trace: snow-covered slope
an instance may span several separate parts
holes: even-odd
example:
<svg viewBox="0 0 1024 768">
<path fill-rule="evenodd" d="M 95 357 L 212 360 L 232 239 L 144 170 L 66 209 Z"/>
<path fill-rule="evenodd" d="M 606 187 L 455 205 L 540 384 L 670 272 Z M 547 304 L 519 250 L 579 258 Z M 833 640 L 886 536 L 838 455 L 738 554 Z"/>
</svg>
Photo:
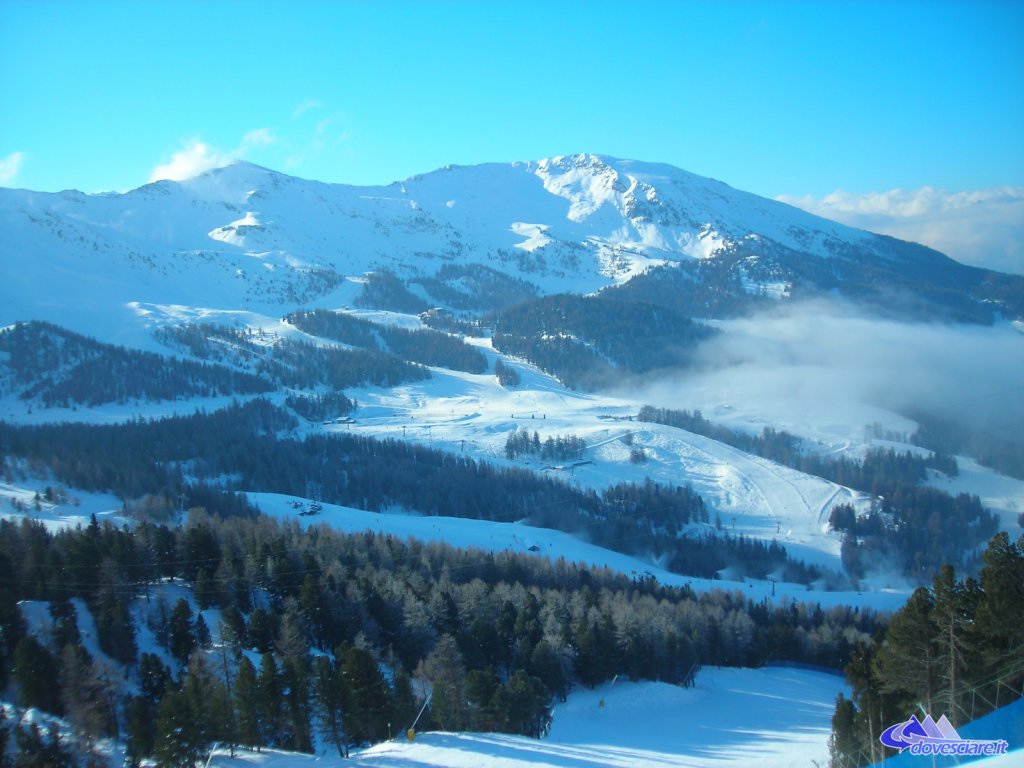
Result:
<svg viewBox="0 0 1024 768">
<path fill-rule="evenodd" d="M 757 669 L 705 669 L 699 674 L 694 688 L 687 689 L 656 682 L 638 683 L 618 682 L 571 694 L 568 701 L 555 708 L 551 733 L 541 741 L 496 734 L 424 734 L 411 743 L 398 741 L 377 745 L 355 756 L 355 764 L 366 768 L 456 766 L 478 766 L 490 768 L 633 766 L 708 768 L 730 766 L 775 767 L 824 764 L 829 760 L 827 742 L 835 696 L 847 688 L 842 678 L 818 672 L 779 668 Z"/>
<path fill-rule="evenodd" d="M 302 180 L 242 162 L 181 182 L 159 181 L 123 194 L 44 193 L 0 188 L 0 262 L 5 278 L 0 294 L 0 323 L 32 319 L 52 320 L 108 340 L 133 340 L 125 321 L 154 322 L 163 308 L 181 306 L 225 310 L 255 309 L 277 316 L 296 306 L 338 306 L 353 300 L 366 273 L 383 267 L 406 279 L 437 277 L 442 269 L 483 264 L 533 285 L 540 293 L 589 292 L 624 282 L 656 267 L 727 259 L 730 290 L 749 295 L 787 297 L 795 281 L 824 290 L 843 285 L 821 285 L 821 269 L 835 282 L 837 269 L 813 264 L 832 260 L 881 264 L 897 273 L 955 274 L 969 283 L 978 276 L 937 253 L 866 233 L 668 166 L 576 154 L 534 162 L 447 168 L 382 187 L 356 187 Z M 411 285 L 430 304 L 445 303 L 421 285 Z"/>
</svg>

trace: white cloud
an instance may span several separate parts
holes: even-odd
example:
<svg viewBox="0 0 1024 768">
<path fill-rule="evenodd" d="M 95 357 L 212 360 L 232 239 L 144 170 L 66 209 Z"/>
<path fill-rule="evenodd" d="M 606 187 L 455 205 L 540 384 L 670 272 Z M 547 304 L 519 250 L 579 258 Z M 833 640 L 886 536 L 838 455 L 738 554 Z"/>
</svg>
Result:
<svg viewBox="0 0 1024 768">
<path fill-rule="evenodd" d="M 16 151 L 5 157 L 0 159 L 0 185 L 9 185 L 13 182 L 20 170 L 21 164 L 24 158 L 24 154 L 20 151 Z"/>
<path fill-rule="evenodd" d="M 187 143 L 184 148 L 174 153 L 168 162 L 155 167 L 150 175 L 149 182 L 167 179 L 178 181 L 189 179 L 209 170 L 227 165 L 238 160 L 244 159 L 251 150 L 276 143 L 276 138 L 270 130 L 265 128 L 259 128 L 247 132 L 243 137 L 238 147 L 230 150 L 222 150 L 195 138 Z"/>
<path fill-rule="evenodd" d="M 278 140 L 269 129 L 264 128 L 260 128 L 249 131 L 243 138 L 239 150 L 243 152 L 251 148 L 273 145 Z"/>
<path fill-rule="evenodd" d="M 225 153 L 199 140 L 193 140 L 181 150 L 173 154 L 169 162 L 156 166 L 151 173 L 148 181 L 153 182 L 164 179 L 179 181 L 194 177 L 206 171 L 229 164 L 234 159 L 229 153 Z"/>
<path fill-rule="evenodd" d="M 306 112 L 312 110 L 322 108 L 322 103 L 314 99 L 307 99 L 296 106 L 292 113 L 292 120 L 296 119 Z"/>
<path fill-rule="evenodd" d="M 1002 187 L 960 192 L 924 187 L 920 189 L 854 194 L 838 190 L 822 198 L 780 195 L 779 200 L 821 216 L 864 229 L 928 245 L 964 263 L 1024 275 L 1024 187 Z"/>
</svg>

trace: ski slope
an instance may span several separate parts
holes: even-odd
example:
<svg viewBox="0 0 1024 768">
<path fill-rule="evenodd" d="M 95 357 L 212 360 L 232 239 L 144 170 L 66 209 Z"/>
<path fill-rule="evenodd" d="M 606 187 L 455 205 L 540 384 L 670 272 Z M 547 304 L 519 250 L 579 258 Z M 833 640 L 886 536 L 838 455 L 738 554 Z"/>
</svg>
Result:
<svg viewBox="0 0 1024 768">
<path fill-rule="evenodd" d="M 729 766 L 760 768 L 785 768 L 828 764 L 827 742 L 836 694 L 849 691 L 841 677 L 813 671 L 782 668 L 742 669 L 707 668 L 698 675 L 695 687 L 688 689 L 657 682 L 630 683 L 623 681 L 573 693 L 555 709 L 550 733 L 542 740 L 501 734 L 459 733 L 419 733 L 412 742 L 402 738 L 374 746 L 353 755 L 345 764 L 365 768 L 640 768 L 722 768 Z M 273 752 L 241 753 L 232 759 L 224 749 L 210 760 L 210 768 L 307 768 L 334 763 L 328 758 Z"/>
<path fill-rule="evenodd" d="M 518 372 L 522 384 L 514 389 L 503 389 L 492 374 L 477 375 L 434 368 L 430 380 L 384 390 L 377 388 L 354 389 L 351 395 L 360 403 L 352 424 L 318 426 L 328 432 L 345 430 L 377 437 L 399 438 L 446 450 L 468 453 L 499 464 L 518 466 L 556 475 L 582 488 L 601 489 L 622 482 L 644 483 L 647 479 L 667 485 L 690 485 L 705 500 L 712 524 L 717 520 L 728 533 L 782 543 L 794 557 L 839 573 L 840 538 L 829 531 L 828 518 L 833 505 L 844 503 L 866 510 L 867 498 L 852 490 L 744 452 L 705 437 L 664 425 L 636 422 L 633 417 L 644 403 L 624 397 L 573 391 L 531 365 L 496 353 L 488 339 L 469 339 L 493 362 L 498 359 Z M 572 434 L 583 439 L 588 446 L 581 460 L 559 467 L 524 455 L 511 462 L 505 458 L 505 439 L 517 429 L 538 433 L 540 440 Z M 643 449 L 647 460 L 638 465 L 630 460 L 633 449 Z"/>
</svg>

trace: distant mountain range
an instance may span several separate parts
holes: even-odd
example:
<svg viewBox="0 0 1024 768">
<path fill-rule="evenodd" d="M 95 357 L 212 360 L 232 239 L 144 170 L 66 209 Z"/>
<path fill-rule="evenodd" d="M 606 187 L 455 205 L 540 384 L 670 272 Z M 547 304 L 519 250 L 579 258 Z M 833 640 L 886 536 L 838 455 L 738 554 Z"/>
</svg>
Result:
<svg viewBox="0 0 1024 768">
<path fill-rule="evenodd" d="M 358 187 L 303 180 L 242 162 L 181 182 L 159 181 L 122 194 L 45 193 L 0 188 L 3 323 L 42 318 L 115 341 L 126 338 L 126 329 L 165 320 L 171 306 L 195 313 L 243 310 L 277 317 L 301 307 L 357 305 L 412 310 L 440 307 L 465 315 L 486 313 L 554 294 L 603 292 L 605 296 L 659 305 L 693 318 L 729 317 L 779 302 L 836 295 L 878 311 L 906 317 L 983 323 L 1024 316 L 1024 278 L 966 266 L 926 247 L 854 229 L 669 166 L 583 154 L 521 163 L 446 168 L 382 187 Z"/>
</svg>

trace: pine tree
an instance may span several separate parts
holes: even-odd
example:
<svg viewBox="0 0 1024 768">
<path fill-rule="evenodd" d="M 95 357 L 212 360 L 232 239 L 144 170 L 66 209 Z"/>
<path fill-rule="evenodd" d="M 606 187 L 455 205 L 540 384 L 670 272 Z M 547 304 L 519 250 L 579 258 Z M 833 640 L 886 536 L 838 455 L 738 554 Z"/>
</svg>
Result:
<svg viewBox="0 0 1024 768">
<path fill-rule="evenodd" d="M 919 588 L 893 617 L 888 628 L 885 644 L 880 648 L 875 659 L 877 674 L 884 692 L 909 694 L 912 701 L 923 701 L 927 712 L 933 712 L 938 689 L 941 667 L 936 639 L 939 633 L 932 616 L 935 607 L 931 592 L 924 588 Z"/>
<path fill-rule="evenodd" d="M 237 740 L 243 745 L 257 748 L 263 745 L 264 731 L 259 704 L 259 687 L 256 669 L 244 654 L 239 660 L 233 688 L 234 703 L 236 715 Z"/>
<path fill-rule="evenodd" d="M 547 732 L 550 720 L 550 712 L 549 708 L 550 692 L 538 678 L 529 676 L 524 670 L 519 669 L 515 671 L 504 687 L 504 712 L 507 729 L 515 733 L 520 733 L 538 739 Z"/>
<path fill-rule="evenodd" d="M 966 584 L 955 579 L 953 566 L 947 564 L 942 567 L 934 582 L 933 593 L 934 606 L 930 614 L 936 630 L 934 640 L 938 648 L 938 660 L 940 664 L 940 678 L 942 685 L 940 700 L 945 703 L 945 713 L 955 727 L 963 722 L 963 712 L 960 699 L 964 685 L 963 678 L 969 665 L 969 652 L 967 640 L 968 626 L 973 617 L 974 605 L 977 595 L 971 580 Z"/>
<path fill-rule="evenodd" d="M 157 708 L 155 745 L 153 753 L 160 768 L 193 768 L 205 744 L 202 740 L 200 725 L 191 709 L 188 695 L 183 690 L 170 690 L 166 691 Z"/>
<path fill-rule="evenodd" d="M 272 654 L 264 653 L 261 657 L 261 663 L 257 680 L 257 710 L 259 714 L 258 719 L 262 728 L 262 742 L 267 745 L 280 746 L 284 736 L 282 684 L 276 662 Z"/>
<path fill-rule="evenodd" d="M 1013 544 L 1006 533 L 999 533 L 991 541 L 983 556 L 984 564 L 979 576 L 981 595 L 977 606 L 975 627 L 982 652 L 984 678 L 995 678 L 985 692 L 996 707 L 1009 703 L 1014 691 L 1024 690 L 1024 534 Z"/>
<path fill-rule="evenodd" d="M 182 664 L 187 663 L 190 656 L 196 645 L 195 628 L 192 610 L 187 600 L 179 598 L 171 612 L 168 628 L 168 650 L 174 658 Z"/>
<path fill-rule="evenodd" d="M 348 737 L 346 731 L 346 707 L 350 697 L 345 678 L 339 667 L 332 662 L 330 658 L 322 656 L 315 659 L 314 688 L 316 695 L 318 719 L 321 725 L 330 737 L 340 757 L 348 757 Z"/>
<path fill-rule="evenodd" d="M 395 673 L 393 684 L 391 721 L 394 725 L 396 732 L 401 732 L 411 727 L 419 709 L 412 685 L 412 680 L 404 668 L 400 666 Z"/>
<path fill-rule="evenodd" d="M 226 713 L 230 705 L 224 684 L 217 679 L 208 666 L 204 654 L 197 653 L 192 656 L 180 690 L 169 689 L 162 698 L 157 709 L 157 733 L 154 753 L 159 765 L 170 768 L 189 767 L 206 751 L 212 742 L 223 739 L 226 731 Z"/>
<path fill-rule="evenodd" d="M 50 652 L 30 635 L 26 635 L 18 643 L 14 650 L 13 659 L 13 677 L 19 688 L 21 705 L 27 708 L 35 707 L 60 716 L 63 712 L 60 701 L 60 688 L 55 683 L 58 679 L 58 669 L 57 664 Z"/>
<path fill-rule="evenodd" d="M 465 726 L 465 684 L 466 672 L 462 655 L 454 638 L 450 635 L 443 635 L 439 639 L 435 648 L 427 658 L 424 665 L 425 671 L 433 686 L 433 692 L 431 702 L 431 714 L 436 725 L 445 730 L 462 730 Z"/>
<path fill-rule="evenodd" d="M 553 646 L 546 640 L 541 640 L 534 648 L 530 657 L 528 669 L 531 675 L 538 677 L 545 684 L 546 688 L 565 702 L 569 689 L 569 677 L 566 671 L 566 666 L 555 651 Z"/>
<path fill-rule="evenodd" d="M 143 696 L 129 698 L 125 706 L 125 725 L 126 757 L 132 768 L 138 768 L 144 758 L 152 755 L 155 747 L 156 735 L 155 721 L 156 707 Z"/>
<path fill-rule="evenodd" d="M 140 656 L 138 668 L 138 675 L 141 694 L 154 708 L 162 697 L 171 679 L 170 671 L 157 655 L 148 653 L 144 653 Z"/>
<path fill-rule="evenodd" d="M 832 728 L 829 740 L 830 762 L 830 768 L 857 768 L 861 764 L 857 757 L 860 749 L 856 734 L 854 721 L 855 709 L 853 702 L 846 699 L 841 692 L 837 697 L 835 711 L 831 720 Z"/>
<path fill-rule="evenodd" d="M 55 726 L 50 726 L 45 737 L 37 724 L 33 723 L 28 726 L 18 726 L 15 739 L 17 751 L 15 768 L 74 768 L 76 762 L 70 750 L 64 746 L 63 739 Z"/>
<path fill-rule="evenodd" d="M 348 701 L 348 712 L 346 720 L 348 735 L 355 741 L 379 741 L 387 737 L 387 726 L 391 703 L 386 683 L 376 661 L 369 652 L 353 645 L 345 651 L 343 666 L 341 671 L 347 685 Z"/>
<path fill-rule="evenodd" d="M 310 730 L 310 689 L 311 685 L 308 656 L 309 638 L 308 626 L 296 600 L 289 598 L 281 623 L 278 639 L 278 646 L 282 659 L 282 682 L 287 693 L 285 705 L 289 724 L 290 743 L 283 745 L 295 751 L 312 752 L 312 736 Z"/>
</svg>

